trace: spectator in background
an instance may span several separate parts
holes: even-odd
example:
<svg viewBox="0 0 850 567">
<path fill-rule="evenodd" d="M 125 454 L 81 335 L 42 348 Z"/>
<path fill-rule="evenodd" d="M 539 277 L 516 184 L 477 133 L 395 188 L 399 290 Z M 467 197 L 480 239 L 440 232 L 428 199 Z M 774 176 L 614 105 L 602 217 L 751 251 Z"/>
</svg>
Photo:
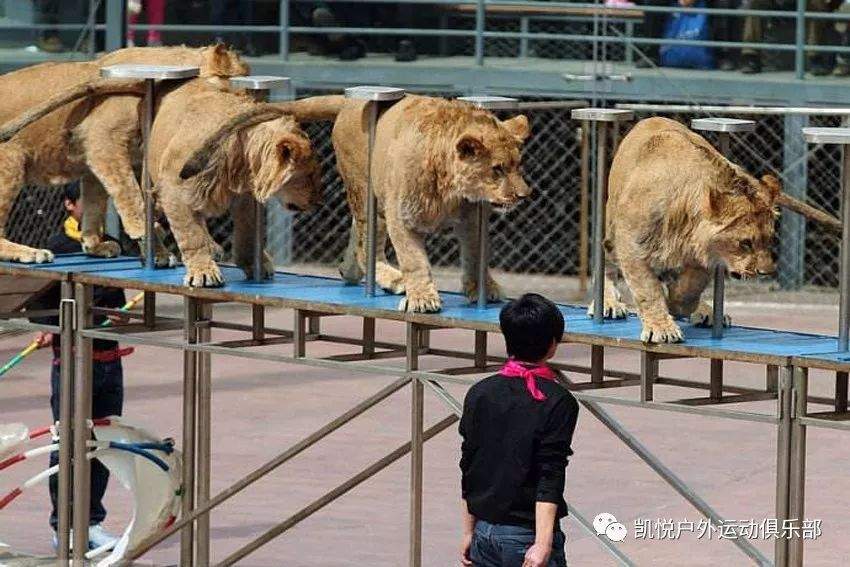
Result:
<svg viewBox="0 0 850 567">
<path fill-rule="evenodd" d="M 739 42 L 741 37 L 741 32 L 740 17 L 729 15 L 712 15 L 710 18 L 711 36 L 713 41 L 734 42 Z M 738 65 L 738 50 L 734 48 L 717 48 L 716 53 L 717 68 L 726 71 L 731 71 L 736 69 Z M 740 0 L 716 0 L 713 7 L 720 9 L 736 9 L 740 7 Z"/>
<path fill-rule="evenodd" d="M 59 16 L 60 0 L 34 0 L 35 16 L 36 23 L 41 24 L 50 24 L 54 25 L 59 23 Z M 57 29 L 53 28 L 39 29 L 36 46 L 37 50 L 49 53 L 59 53 L 65 50 Z"/>
<path fill-rule="evenodd" d="M 850 53 L 839 53 L 836 57 L 836 65 L 833 74 L 841 77 L 850 76 Z M 840 39 L 840 45 L 843 47 L 850 47 L 850 31 L 847 20 L 840 20 L 835 22 L 835 27 Z M 845 1 L 838 7 L 838 11 L 844 14 L 850 20 L 850 2 Z"/>
<path fill-rule="evenodd" d="M 743 34 L 742 41 L 746 43 L 764 43 L 764 18 L 756 16 L 749 16 L 744 18 Z M 743 0 L 742 7 L 755 10 L 791 10 L 796 8 L 795 0 Z M 741 71 L 746 74 L 760 73 L 762 69 L 761 53 L 757 50 L 752 48 L 742 48 L 741 53 Z M 823 45 L 827 22 L 823 20 L 806 19 L 806 44 L 811 45 Z M 819 76 L 828 75 L 831 71 L 829 54 L 817 52 L 808 56 L 808 69 L 814 75 Z M 835 2 L 831 0 L 807 0 L 806 11 L 823 12 L 832 11 L 835 7 Z"/>
<path fill-rule="evenodd" d="M 211 24 L 220 26 L 249 25 L 253 24 L 253 0 L 211 0 Z M 216 42 L 229 43 L 241 51 L 247 56 L 254 56 L 258 54 L 252 42 L 250 32 L 241 32 L 238 37 L 238 41 L 225 41 L 230 35 L 222 33 L 216 34 Z"/>
<path fill-rule="evenodd" d="M 409 28 L 416 28 L 414 21 L 414 5 L 404 4 L 376 9 L 362 3 L 336 2 L 334 3 L 318 3 L 312 13 L 312 24 L 317 27 L 351 27 L 360 28 L 373 27 L 376 20 L 383 19 L 388 27 Z M 341 60 L 347 61 L 359 59 L 365 56 L 367 44 L 365 38 L 349 34 L 329 34 L 326 39 L 327 50 L 338 55 Z M 409 38 L 402 37 L 395 46 L 395 60 L 401 62 L 409 62 L 417 59 L 417 52 L 413 41 Z"/>
<path fill-rule="evenodd" d="M 667 13 L 653 11 L 644 13 L 643 23 L 640 27 L 639 37 L 651 39 L 661 39 L 664 33 L 665 24 L 669 14 Z M 659 44 L 655 44 L 649 45 L 645 44 L 639 46 L 636 64 L 637 68 L 649 68 L 659 66 Z M 643 0 L 639 5 L 654 7 L 670 6 L 672 4 L 671 0 Z"/>
<path fill-rule="evenodd" d="M 165 0 L 144 0 L 144 9 L 147 22 L 150 25 L 163 25 L 165 18 Z M 129 48 L 135 45 L 135 32 L 131 30 L 131 26 L 135 26 L 143 9 L 143 4 L 142 0 L 128 0 L 127 5 L 128 20 L 127 39 L 126 43 Z M 161 34 L 160 30 L 156 30 L 150 29 L 147 34 L 147 46 L 162 46 Z"/>
</svg>

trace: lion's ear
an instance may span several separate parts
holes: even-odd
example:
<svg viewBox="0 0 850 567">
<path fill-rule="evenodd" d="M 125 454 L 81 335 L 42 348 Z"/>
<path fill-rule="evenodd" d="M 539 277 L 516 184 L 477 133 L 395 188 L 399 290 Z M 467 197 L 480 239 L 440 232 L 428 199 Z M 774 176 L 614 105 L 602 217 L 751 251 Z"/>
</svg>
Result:
<svg viewBox="0 0 850 567">
<path fill-rule="evenodd" d="M 460 137 L 456 143 L 456 150 L 460 159 L 469 159 L 475 157 L 480 157 L 486 153 L 486 149 L 483 142 L 480 137 L 470 134 L 465 134 Z"/>
<path fill-rule="evenodd" d="M 504 127 L 521 143 L 527 139 L 530 133 L 530 128 L 528 118 L 524 115 L 518 115 L 512 118 L 501 122 Z"/>
<path fill-rule="evenodd" d="M 766 174 L 761 177 L 761 191 L 767 198 L 771 206 L 775 202 L 781 191 L 781 182 L 777 177 L 771 174 Z"/>
<path fill-rule="evenodd" d="M 284 135 L 277 143 L 277 153 L 282 165 L 289 166 L 302 160 L 305 154 L 305 149 L 301 140 L 293 136 Z"/>
</svg>

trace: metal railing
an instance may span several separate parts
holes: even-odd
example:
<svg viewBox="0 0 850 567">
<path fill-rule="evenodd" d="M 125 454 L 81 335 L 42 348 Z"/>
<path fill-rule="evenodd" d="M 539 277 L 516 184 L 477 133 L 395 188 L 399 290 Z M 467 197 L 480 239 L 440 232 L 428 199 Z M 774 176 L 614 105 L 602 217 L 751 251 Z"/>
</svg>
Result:
<svg viewBox="0 0 850 567">
<path fill-rule="evenodd" d="M 523 56 L 528 51 L 518 48 L 533 42 L 544 45 L 540 54 L 546 58 L 577 59 L 591 47 L 594 54 L 606 56 L 609 52 L 598 46 L 624 47 L 627 54 L 636 49 L 665 45 L 698 46 L 711 48 L 742 49 L 794 54 L 793 70 L 797 78 L 804 79 L 806 55 L 815 54 L 850 54 L 850 45 L 821 43 L 817 45 L 806 42 L 806 25 L 813 22 L 826 27 L 831 23 L 850 21 L 850 12 L 818 12 L 805 10 L 805 0 L 797 0 L 796 10 L 762 10 L 697 7 L 636 5 L 632 7 L 606 7 L 602 3 L 490 0 L 461 1 L 455 0 L 374 0 L 363 4 L 381 6 L 411 4 L 436 8 L 441 25 L 429 28 L 411 25 L 405 27 L 336 25 L 332 27 L 305 25 L 298 9 L 308 6 L 308 0 L 280 0 L 275 10 L 277 19 L 270 15 L 266 24 L 225 26 L 202 22 L 185 22 L 162 24 L 137 24 L 130 26 L 130 31 L 157 31 L 190 35 L 273 34 L 277 36 L 277 55 L 285 61 L 293 50 L 292 39 L 301 36 L 324 36 L 329 35 L 371 37 L 438 38 L 443 46 L 447 40 L 471 41 L 471 49 L 462 49 L 463 54 L 472 56 L 475 65 L 484 65 L 488 57 Z M 756 17 L 782 21 L 794 24 L 794 41 L 785 43 L 764 41 L 755 42 L 679 39 L 634 35 L 635 27 L 650 17 L 666 17 L 672 14 L 706 14 L 711 17 L 735 18 L 737 26 L 743 28 L 745 18 Z M 124 9 L 122 0 L 107 0 L 104 22 L 51 24 L 0 21 L 0 31 L 32 29 L 81 30 L 91 26 L 113 39 L 106 44 L 108 49 L 117 47 L 121 42 Z M 449 8 L 468 7 L 464 14 Z M 448 26 L 452 19 L 461 22 L 457 27 Z M 327 0 L 331 8 L 342 0 Z M 620 23 L 626 24 L 625 32 L 618 29 Z"/>
</svg>

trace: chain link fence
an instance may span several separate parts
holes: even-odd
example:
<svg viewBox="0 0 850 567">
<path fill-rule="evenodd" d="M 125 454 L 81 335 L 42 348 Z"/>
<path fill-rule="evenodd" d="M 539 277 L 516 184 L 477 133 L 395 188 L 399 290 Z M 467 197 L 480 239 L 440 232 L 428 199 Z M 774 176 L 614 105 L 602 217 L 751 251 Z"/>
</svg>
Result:
<svg viewBox="0 0 850 567">
<path fill-rule="evenodd" d="M 523 175 L 534 191 L 532 197 L 507 215 L 493 215 L 490 226 L 493 269 L 530 276 L 577 276 L 579 271 L 580 213 L 580 146 L 578 124 L 570 119 L 570 109 L 576 102 L 565 101 L 561 107 L 523 109 L 530 120 L 532 133 L 523 150 Z M 755 133 L 731 136 L 730 159 L 757 175 L 772 171 L 781 177 L 784 190 L 831 214 L 839 216 L 841 150 L 835 147 L 806 147 L 799 130 L 803 125 L 840 126 L 841 117 L 824 115 L 813 116 L 753 115 L 742 112 L 724 115 L 757 120 Z M 275 252 L 279 263 L 337 264 L 346 246 L 350 227 L 350 218 L 330 139 L 331 122 L 308 125 L 307 130 L 321 164 L 325 203 L 311 214 L 291 215 L 277 209 L 270 212 L 269 248 Z M 794 289 L 807 286 L 834 288 L 838 284 L 839 237 L 815 223 L 804 223 L 795 213 L 785 212 L 779 217 L 776 248 L 779 276 L 770 286 Z M 58 188 L 29 188 L 21 192 L 11 211 L 9 235 L 14 241 L 42 247 L 50 236 L 60 229 L 64 213 Z M 432 263 L 438 267 L 458 267 L 460 250 L 448 230 L 431 235 L 426 242 Z M 208 222 L 213 237 L 228 251 L 233 225 L 228 215 Z M 690 111 L 663 113 L 686 124 L 706 112 Z M 660 113 L 656 111 L 637 111 L 637 119 Z M 710 142 L 718 141 L 708 134 Z"/>
</svg>

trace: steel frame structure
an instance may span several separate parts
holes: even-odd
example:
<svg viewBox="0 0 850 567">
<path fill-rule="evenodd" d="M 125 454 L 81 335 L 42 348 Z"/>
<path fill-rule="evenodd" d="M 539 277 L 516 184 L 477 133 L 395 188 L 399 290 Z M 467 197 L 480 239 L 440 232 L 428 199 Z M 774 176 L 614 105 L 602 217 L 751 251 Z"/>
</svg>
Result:
<svg viewBox="0 0 850 567">
<path fill-rule="evenodd" d="M 212 289 L 192 289 L 155 281 L 146 284 L 117 277 L 114 268 L 107 277 L 96 272 L 63 273 L 0 265 L 0 273 L 37 272 L 64 282 L 66 315 L 57 330 L 74 339 L 63 354 L 77 364 L 63 364 L 62 402 L 62 428 L 82 432 L 89 414 L 91 341 L 95 338 L 113 338 L 125 343 L 175 349 L 183 352 L 183 435 L 185 500 L 181 519 L 133 556 L 138 557 L 172 533 L 181 533 L 181 565 L 232 565 L 401 458 L 411 453 L 410 565 L 421 565 L 422 444 L 457 421 L 462 405 L 442 385 L 474 383 L 473 375 L 492 372 L 502 359 L 480 352 L 487 332 L 498 332 L 497 324 L 454 319 L 438 315 L 412 314 L 317 302 L 312 304 Z M 777 434 L 776 518 L 781 520 L 801 518 L 804 509 L 805 435 L 808 426 L 850 429 L 847 412 L 807 413 L 808 403 L 841 406 L 842 400 L 808 396 L 808 367 L 847 372 L 850 368 L 848 357 L 771 355 L 708 349 L 685 345 L 645 345 L 635 340 L 620 340 L 568 331 L 563 340 L 598 348 L 624 348 L 640 354 L 640 373 L 602 369 L 604 357 L 592 356 L 589 366 L 559 365 L 560 370 L 603 377 L 599 380 L 574 381 L 561 377 L 586 409 L 702 514 L 718 523 L 723 516 L 686 484 L 602 406 L 609 404 L 773 424 Z M 210 494 L 210 401 L 213 394 L 211 355 L 226 355 L 396 378 L 391 382 L 218 494 Z M 411 441 L 397 448 L 227 557 L 213 562 L 209 554 L 209 514 L 216 507 L 407 385 L 411 385 Z M 652 400 L 655 384 L 711 391 L 711 383 L 664 377 L 659 370 L 660 360 L 686 357 L 744 362 L 766 365 L 765 388 L 749 388 L 720 384 L 722 395 L 663 401 Z M 93 313 L 111 311 L 91 306 L 91 287 L 97 285 L 140 288 L 150 294 L 167 293 L 183 296 L 183 318 L 158 317 L 151 311 L 131 315 L 133 323 L 109 329 L 90 325 Z M 341 315 L 396 321 L 406 325 L 406 339 L 402 344 L 380 341 L 366 328 L 363 337 L 344 337 L 321 333 L 320 318 Z M 774 562 L 745 539 L 730 540 L 757 565 L 802 565 L 802 539 L 776 539 Z M 465 351 L 431 348 L 429 334 L 448 328 L 472 330 L 474 348 Z M 250 326 L 213 318 L 214 304 L 233 301 L 250 307 L 253 319 Z M 446 404 L 450 414 L 427 429 L 423 422 L 424 393 L 427 389 Z M 306 346 L 312 341 L 327 341 L 354 346 L 357 352 L 323 358 L 309 357 Z M 264 312 L 269 305 L 293 309 L 293 329 L 266 327 Z M 776 412 L 768 414 L 726 409 L 732 403 L 776 399 Z M 88 511 L 88 483 L 77 483 L 72 497 L 66 480 L 63 502 L 74 502 L 74 510 Z M 429 355 L 453 358 L 464 364 L 434 371 L 419 371 L 420 358 Z M 69 454 L 61 455 L 60 479 L 68 478 L 71 462 L 75 463 L 75 478 L 85 478 L 87 460 L 78 457 L 72 461 Z M 592 390 L 640 386 L 638 395 L 606 396 Z M 214 328 L 246 333 L 245 339 L 213 340 Z M 622 565 L 633 564 L 623 553 L 607 540 L 597 539 Z M 291 344 L 290 354 L 259 352 L 251 347 Z M 5 314 L 1 326 L 35 328 L 32 324 L 10 320 L 22 313 Z M 571 518 L 595 536 L 585 516 L 571 508 Z M 183 329 L 183 338 L 161 337 L 162 332 Z M 404 367 L 388 361 L 404 357 Z M 76 523 L 89 520 L 78 513 Z M 74 391 L 73 405 L 67 396 Z"/>
</svg>

